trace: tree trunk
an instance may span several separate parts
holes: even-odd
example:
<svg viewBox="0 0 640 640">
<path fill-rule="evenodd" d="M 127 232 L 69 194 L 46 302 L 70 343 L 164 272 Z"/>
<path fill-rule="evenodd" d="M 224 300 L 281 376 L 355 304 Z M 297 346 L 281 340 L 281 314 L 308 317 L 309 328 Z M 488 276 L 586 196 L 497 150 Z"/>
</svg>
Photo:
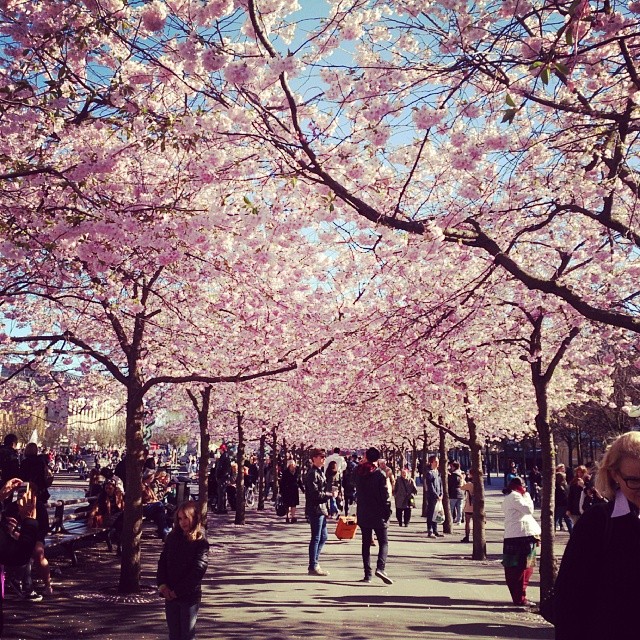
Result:
<svg viewBox="0 0 640 640">
<path fill-rule="evenodd" d="M 550 593 L 555 581 L 556 567 L 554 552 L 554 525 L 555 487 L 555 450 L 554 441 L 549 421 L 548 386 L 557 367 L 573 339 L 579 334 L 580 329 L 574 326 L 563 341 L 551 360 L 544 374 L 540 355 L 531 360 L 530 369 L 536 400 L 537 412 L 535 423 L 540 440 L 543 465 L 541 512 L 540 586 L 541 600 Z M 533 322 L 533 327 L 530 339 L 530 355 L 540 354 L 542 350 L 542 330 L 544 315 L 540 314 Z"/>
<path fill-rule="evenodd" d="M 236 493 L 236 507 L 234 524 L 238 525 L 244 525 L 245 521 L 246 507 L 244 491 L 244 468 L 245 446 L 245 435 L 243 425 L 243 415 L 239 410 L 236 414 L 237 422 L 238 440 L 236 460 L 237 466 Z"/>
<path fill-rule="evenodd" d="M 140 546 L 142 519 L 142 484 L 141 479 L 144 460 L 143 427 L 143 418 L 144 410 L 140 380 L 134 379 L 127 388 L 126 418 L 126 487 L 121 544 L 122 552 L 119 584 L 118 589 L 121 594 L 137 593 L 140 589 L 140 575 L 141 569 Z"/>
<path fill-rule="evenodd" d="M 199 405 L 197 397 L 191 390 L 187 389 L 187 393 L 197 413 L 199 426 L 200 438 L 200 458 L 198 478 L 199 495 L 198 504 L 198 508 L 203 526 L 207 529 L 208 495 L 208 481 L 207 474 L 209 458 L 209 452 L 210 438 L 208 430 L 208 425 L 210 401 L 212 387 L 210 385 L 200 390 L 200 394 L 202 401 L 202 405 Z"/>
<path fill-rule="evenodd" d="M 200 440 L 201 438 L 199 472 L 199 497 L 198 506 L 202 524 L 207 529 L 208 498 L 208 468 L 210 452 L 210 437 L 208 427 L 208 421 L 211 391 L 211 386 L 208 386 L 201 390 L 202 400 L 202 410 L 199 414 Z"/>
<path fill-rule="evenodd" d="M 472 560 L 486 560 L 487 556 L 486 544 L 485 517 L 485 502 L 484 477 L 482 463 L 482 448 L 483 444 L 478 438 L 477 431 L 477 427 L 474 420 L 467 411 L 467 420 L 469 432 L 469 444 L 471 459 L 472 480 L 474 489 L 473 492 L 473 541 Z"/>
<path fill-rule="evenodd" d="M 534 382 L 538 412 L 535 419 L 536 426 L 540 440 L 542 459 L 542 483 L 541 510 L 540 517 L 542 530 L 541 535 L 540 561 L 539 565 L 541 600 L 550 592 L 555 581 L 556 567 L 554 552 L 554 520 L 555 498 L 555 471 L 556 461 L 554 440 L 548 421 L 547 387 L 544 381 L 538 378 Z"/>
<path fill-rule="evenodd" d="M 259 443 L 258 462 L 259 475 L 258 476 L 258 501 L 257 510 L 261 511 L 265 509 L 265 494 L 264 496 L 265 480 L 264 468 L 265 458 L 266 433 L 262 432 Z"/>
<path fill-rule="evenodd" d="M 581 431 L 580 426 L 576 426 L 576 451 L 577 465 L 582 465 L 584 460 L 582 448 L 582 444 Z"/>
<path fill-rule="evenodd" d="M 439 467 L 439 471 L 441 479 L 443 491 L 443 504 L 445 516 L 445 521 L 443 524 L 443 532 L 446 534 L 452 534 L 452 517 L 450 507 L 448 488 L 448 471 L 446 447 L 446 435 L 444 429 L 439 429 L 439 456 L 440 460 Z"/>
<path fill-rule="evenodd" d="M 421 465 L 420 472 L 422 479 L 422 487 L 423 491 L 422 502 L 422 517 L 426 518 L 427 500 L 427 485 L 426 481 L 427 465 L 428 450 L 427 437 L 427 432 L 426 427 L 423 431 L 423 445 Z"/>
<path fill-rule="evenodd" d="M 272 495 L 274 502 L 279 492 L 278 480 L 277 447 L 277 429 L 278 428 L 274 427 L 272 433 L 272 454 L 271 458 L 272 470 Z"/>
<path fill-rule="evenodd" d="M 491 479 L 491 469 L 492 465 L 490 451 L 490 447 L 487 442 L 485 445 L 485 454 L 486 474 L 487 484 L 490 485 L 492 484 Z"/>
<path fill-rule="evenodd" d="M 417 442 L 414 437 L 411 442 L 412 450 L 412 459 L 411 472 L 412 478 L 416 477 L 417 466 L 418 462 L 418 453 Z"/>
</svg>

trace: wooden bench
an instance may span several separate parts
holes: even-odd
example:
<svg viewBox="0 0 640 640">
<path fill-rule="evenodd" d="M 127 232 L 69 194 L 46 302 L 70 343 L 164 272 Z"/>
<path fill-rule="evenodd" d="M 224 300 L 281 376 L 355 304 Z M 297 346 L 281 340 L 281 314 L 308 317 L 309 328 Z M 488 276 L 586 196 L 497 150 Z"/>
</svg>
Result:
<svg viewBox="0 0 640 640">
<path fill-rule="evenodd" d="M 49 532 L 45 539 L 45 551 L 50 552 L 61 552 L 66 554 L 71 561 L 73 566 L 77 566 L 77 550 L 83 547 L 91 546 L 104 540 L 109 551 L 113 550 L 109 528 L 98 528 L 90 527 L 88 523 L 88 516 L 92 500 L 88 499 L 77 499 L 75 500 L 59 501 L 54 504 L 54 513 Z M 69 513 L 68 507 L 72 507 Z"/>
</svg>

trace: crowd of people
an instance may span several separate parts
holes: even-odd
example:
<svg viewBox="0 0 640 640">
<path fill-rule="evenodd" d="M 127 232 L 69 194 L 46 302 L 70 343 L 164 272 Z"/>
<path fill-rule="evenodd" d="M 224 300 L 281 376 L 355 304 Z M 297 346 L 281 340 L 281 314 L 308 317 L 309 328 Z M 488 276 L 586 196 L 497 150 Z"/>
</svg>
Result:
<svg viewBox="0 0 640 640">
<path fill-rule="evenodd" d="M 274 460 L 267 458 L 264 465 L 263 496 L 281 504 L 281 516 L 286 524 L 298 523 L 297 509 L 301 500 L 301 493 L 306 493 L 304 479 L 313 466 L 312 457 L 307 458 L 306 466 L 301 466 L 292 456 L 284 460 Z M 365 456 L 355 452 L 345 456 L 337 446 L 325 456 L 322 467 L 326 491 L 332 495 L 328 497 L 327 518 L 335 521 L 340 515 L 349 516 L 357 502 L 357 470 L 365 460 Z M 238 466 L 232 459 L 228 445 L 222 444 L 217 454 L 213 459 L 208 474 L 208 486 L 209 504 L 215 513 L 224 514 L 236 509 L 236 498 Z M 385 477 L 398 525 L 406 528 L 410 524 L 418 488 L 408 465 L 403 466 L 396 475 L 383 458 L 377 461 L 377 468 Z M 473 485 L 470 471 L 463 472 L 459 461 L 454 460 L 449 463 L 448 492 L 453 523 L 457 525 L 465 524 L 465 534 L 460 542 L 471 542 L 470 514 L 473 510 Z M 438 528 L 444 519 L 442 480 L 438 468 L 439 462 L 437 456 L 430 456 L 420 480 L 425 483 L 427 527 L 427 537 L 443 537 Z M 252 455 L 246 459 L 242 467 L 245 488 L 258 486 L 259 467 L 256 456 Z"/>
<path fill-rule="evenodd" d="M 32 601 L 40 601 L 44 597 L 33 588 L 32 568 L 36 569 L 38 576 L 42 582 L 44 593 L 50 595 L 53 591 L 49 566 L 44 549 L 45 538 L 49 530 L 49 519 L 46 505 L 50 496 L 48 489 L 53 482 L 53 473 L 50 468 L 48 454 L 39 454 L 37 444 L 30 442 L 25 446 L 22 457 L 18 451 L 18 438 L 14 433 L 6 434 L 0 450 L 0 472 L 3 483 L 12 482 L 17 478 L 20 482 L 15 488 L 22 487 L 35 501 L 34 519 L 37 525 L 34 545 L 27 561 L 20 564 L 12 563 L 7 572 L 7 582 L 22 598 Z M 20 514 L 22 505 L 20 500 L 13 501 L 14 494 L 12 490 L 4 499 L 2 517 L 4 522 L 21 520 Z"/>
<path fill-rule="evenodd" d="M 45 449 L 40 452 L 36 442 L 28 442 L 20 452 L 17 435 L 8 433 L 0 447 L 0 477 L 5 484 L 7 480 L 19 479 L 22 491 L 27 487 L 35 500 L 36 539 L 28 561 L 21 564 L 7 563 L 6 583 L 13 592 L 24 600 L 36 602 L 53 593 L 51 574 L 45 552 L 45 540 L 50 528 L 48 508 L 49 490 L 56 474 L 61 471 L 77 472 L 82 480 L 87 480 L 86 496 L 89 501 L 87 520 L 89 526 L 108 529 L 112 541 L 120 552 L 126 484 L 126 467 L 124 454 L 116 449 L 96 453 L 93 458 L 95 465 L 89 469 L 86 460 L 88 454 L 79 452 L 71 454 Z M 142 483 L 143 516 L 155 524 L 158 538 L 165 540 L 172 528 L 177 508 L 176 485 L 163 465 L 163 452 L 150 453 L 146 449 Z M 11 491 L 3 501 L 2 508 L 3 523 L 15 519 L 19 520 L 20 500 L 16 500 L 17 492 Z"/>
<path fill-rule="evenodd" d="M 311 529 L 308 570 L 309 575 L 322 576 L 328 575 L 319 562 L 321 551 L 328 537 L 327 522 L 344 514 L 345 519 L 356 505 L 357 524 L 362 534 L 362 557 L 364 572 L 363 582 L 370 582 L 373 574 L 388 584 L 393 584 L 385 569 L 388 550 L 388 527 L 395 510 L 395 518 L 399 527 L 408 527 L 415 507 L 418 488 L 408 466 L 402 466 L 397 477 L 376 448 L 371 447 L 361 455 L 356 452 L 344 457 L 338 447 L 329 453 L 317 448 L 311 449 L 307 468 L 301 471 L 294 460 L 288 460 L 281 474 L 279 486 L 285 509 L 283 513 L 286 523 L 296 523 L 296 509 L 300 501 L 300 491 L 305 494 L 305 518 Z M 465 523 L 466 529 L 462 542 L 470 542 L 470 515 L 473 503 L 473 485 L 468 474 L 462 474 L 459 461 L 451 461 L 449 468 L 448 485 L 451 510 L 455 524 Z M 427 537 L 443 537 L 437 528 L 444 519 L 442 480 L 438 468 L 439 462 L 436 456 L 429 456 L 422 480 L 425 485 L 427 528 Z M 372 571 L 370 556 L 372 546 L 378 545 L 376 569 Z"/>
<path fill-rule="evenodd" d="M 616 628 L 616 637 L 625 637 L 626 611 L 618 612 L 620 585 L 625 585 L 623 601 L 629 605 L 639 595 L 634 579 L 640 563 L 640 433 L 632 432 L 618 437 L 608 448 L 597 473 L 582 464 L 567 471 L 565 465 L 557 465 L 554 521 L 556 530 L 567 530 L 570 535 L 555 587 L 553 600 L 558 640 L 574 640 L 601 626 L 601 636 L 608 628 Z M 370 582 L 374 575 L 386 584 L 394 584 L 386 569 L 389 546 L 388 528 L 394 514 L 399 527 L 408 527 L 419 490 L 408 466 L 403 466 L 396 476 L 374 446 L 360 455 L 356 452 L 345 456 L 338 447 L 329 453 L 314 447 L 305 466 L 301 468 L 294 459 L 268 460 L 264 475 L 265 494 L 282 500 L 286 524 L 298 523 L 297 510 L 304 492 L 305 502 L 304 517 L 310 528 L 308 574 L 314 576 L 328 576 L 319 559 L 328 536 L 327 521 L 355 513 L 361 533 L 362 582 Z M 158 590 L 164 600 L 170 640 L 193 637 L 201 595 L 201 583 L 208 564 L 208 545 L 195 501 L 178 503 L 175 482 L 156 456 L 147 453 L 141 480 L 144 516 L 155 524 L 157 535 L 165 543 L 157 569 Z M 25 599 L 36 601 L 43 597 L 33 586 L 32 573 L 39 578 L 44 595 L 54 592 L 44 546 L 49 527 L 47 507 L 55 462 L 48 453 L 39 453 L 36 443 L 28 443 L 20 456 L 15 435 L 7 434 L 0 449 L 2 524 L 0 531 L 0 556 L 10 585 Z M 542 530 L 535 517 L 534 493 L 540 492 L 541 478 L 535 468 L 523 479 L 514 463 L 510 463 L 505 474 L 503 565 L 507 587 L 514 605 L 532 607 L 526 591 L 535 565 Z M 92 526 L 107 528 L 119 543 L 127 479 L 125 457 L 117 453 L 101 464 L 97 461 L 86 475 L 91 506 L 88 519 Z M 209 477 L 210 500 L 219 514 L 236 508 L 237 473 L 243 473 L 246 487 L 257 484 L 260 470 L 255 456 L 248 457 L 240 471 L 229 447 L 223 444 L 212 461 Z M 452 523 L 465 526 L 464 542 L 470 542 L 474 489 L 471 474 L 463 472 L 457 460 L 451 460 L 445 477 Z M 443 485 L 438 456 L 428 456 L 420 481 L 424 484 L 426 537 L 441 538 Z M 598 592 L 598 602 L 617 612 L 606 629 L 600 619 L 585 614 L 579 587 L 589 582 Z M 81 473 L 79 461 L 66 459 L 61 464 L 72 465 Z M 373 546 L 379 547 L 374 569 L 371 556 Z M 193 460 L 189 460 L 188 474 L 194 471 Z"/>
</svg>

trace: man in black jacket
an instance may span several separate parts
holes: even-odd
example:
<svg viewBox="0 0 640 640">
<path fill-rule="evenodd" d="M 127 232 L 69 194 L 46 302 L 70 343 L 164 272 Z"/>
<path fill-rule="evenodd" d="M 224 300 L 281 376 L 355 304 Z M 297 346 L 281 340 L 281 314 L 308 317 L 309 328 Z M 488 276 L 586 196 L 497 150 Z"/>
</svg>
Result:
<svg viewBox="0 0 640 640">
<path fill-rule="evenodd" d="M 364 568 L 364 577 L 361 582 L 371 582 L 370 550 L 372 539 L 372 533 L 375 532 L 379 547 L 376 570 L 374 574 L 387 584 L 394 584 L 385 571 L 388 548 L 388 537 L 387 524 L 392 512 L 389 488 L 385 474 L 378 467 L 380 453 L 376 448 L 372 447 L 366 451 L 365 460 L 358 467 L 355 475 L 357 499 L 357 521 L 362 533 L 362 556 Z"/>
<path fill-rule="evenodd" d="M 325 459 L 325 454 L 323 450 L 314 447 L 310 453 L 312 465 L 305 477 L 304 483 L 305 493 L 305 512 L 311 527 L 311 538 L 309 546 L 309 562 L 308 571 L 309 575 L 324 576 L 330 575 L 319 566 L 319 557 L 328 536 L 327 531 L 328 502 L 330 498 L 337 496 L 337 490 L 329 493 L 326 489 L 326 480 L 323 467 Z"/>
<path fill-rule="evenodd" d="M 215 474 L 217 485 L 217 508 L 216 513 L 220 514 L 224 514 L 228 513 L 226 506 L 227 500 L 227 486 L 231 476 L 231 458 L 226 444 L 222 443 L 220 447 L 220 456 L 216 462 L 215 467 Z"/>
</svg>

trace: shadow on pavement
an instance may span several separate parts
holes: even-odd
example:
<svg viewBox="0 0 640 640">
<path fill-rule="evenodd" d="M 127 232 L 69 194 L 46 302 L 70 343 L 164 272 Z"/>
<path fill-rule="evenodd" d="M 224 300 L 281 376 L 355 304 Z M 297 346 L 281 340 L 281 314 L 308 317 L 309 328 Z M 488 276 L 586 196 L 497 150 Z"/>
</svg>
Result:
<svg viewBox="0 0 640 640">
<path fill-rule="evenodd" d="M 415 625 L 407 628 L 422 637 L 426 634 L 434 634 L 426 637 L 441 638 L 463 638 L 468 639 L 476 637 L 505 638 L 511 640 L 548 640 L 553 638 L 553 629 L 533 628 L 525 626 L 506 625 L 486 623 L 473 623 L 469 624 L 456 624 L 441 626 Z"/>
</svg>

